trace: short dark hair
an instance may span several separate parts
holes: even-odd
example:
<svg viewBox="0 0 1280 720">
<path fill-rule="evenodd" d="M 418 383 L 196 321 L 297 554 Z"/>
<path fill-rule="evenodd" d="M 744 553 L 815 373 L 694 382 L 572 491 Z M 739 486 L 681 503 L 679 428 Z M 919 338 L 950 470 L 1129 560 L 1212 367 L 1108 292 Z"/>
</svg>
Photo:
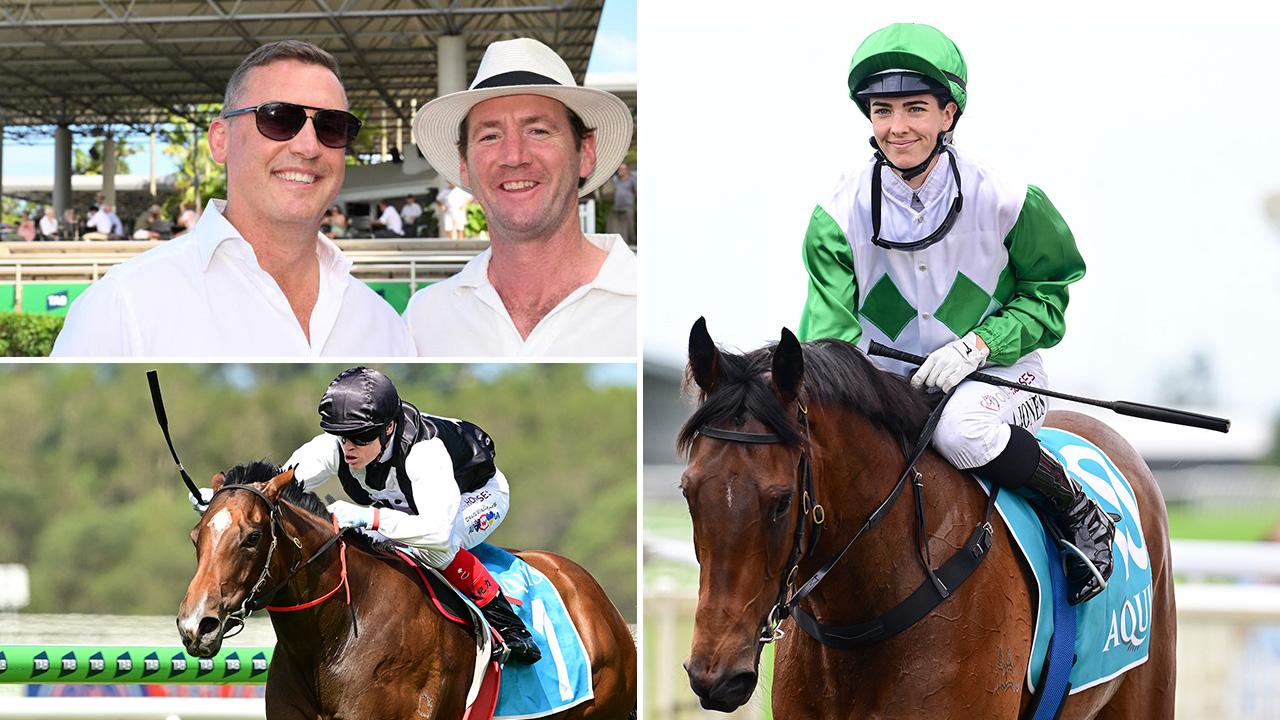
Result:
<svg viewBox="0 0 1280 720">
<path fill-rule="evenodd" d="M 583 120 L 568 106 L 562 104 L 567 113 L 569 122 L 574 136 L 575 150 L 581 151 L 583 139 L 589 134 L 594 133 L 595 128 L 588 128 Z M 465 159 L 468 146 L 468 113 L 461 122 L 459 128 L 459 137 L 458 146 L 460 155 Z"/>
<path fill-rule="evenodd" d="M 245 57 L 229 79 L 226 88 L 223 107 L 224 111 L 232 109 L 242 92 L 249 70 L 283 60 L 294 60 L 323 67 L 331 71 L 341 84 L 342 79 L 337 61 L 331 54 L 318 46 L 308 42 L 296 40 L 282 40 L 261 46 Z"/>
</svg>

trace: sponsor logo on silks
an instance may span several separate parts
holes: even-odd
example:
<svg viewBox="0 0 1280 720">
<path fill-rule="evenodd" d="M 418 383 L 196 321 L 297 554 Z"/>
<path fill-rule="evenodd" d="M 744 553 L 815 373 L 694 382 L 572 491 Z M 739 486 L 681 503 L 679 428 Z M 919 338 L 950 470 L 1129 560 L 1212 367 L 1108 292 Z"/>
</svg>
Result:
<svg viewBox="0 0 1280 720">
<path fill-rule="evenodd" d="M 1104 654 L 1114 647 L 1126 646 L 1129 650 L 1139 648 L 1146 639 L 1150 629 L 1152 606 L 1152 589 L 1149 585 L 1140 592 L 1126 599 L 1122 607 L 1112 611 L 1108 636 L 1103 648 Z"/>
<path fill-rule="evenodd" d="M 198 668 L 196 677 L 201 677 L 213 671 L 214 667 L 214 662 L 212 658 L 199 658 L 197 661 Z"/>
<path fill-rule="evenodd" d="M 1015 408 L 1014 415 L 1015 424 L 1025 428 L 1029 427 L 1037 420 L 1044 417 L 1047 411 L 1047 405 L 1043 397 L 1039 395 L 1031 395 L 1022 403 Z"/>
<path fill-rule="evenodd" d="M 241 663 L 237 652 L 233 652 L 225 658 L 225 669 L 223 675 L 223 679 L 227 678 L 241 670 Z"/>
<path fill-rule="evenodd" d="M 994 397 L 990 395 L 985 395 L 980 399 L 980 404 L 985 408 L 992 411 L 998 411 L 1001 403 Z"/>
<path fill-rule="evenodd" d="M 486 490 L 482 490 L 475 493 L 469 494 L 463 498 L 463 503 L 464 507 L 469 506 L 481 501 L 488 500 L 491 496 L 490 492 Z"/>
<path fill-rule="evenodd" d="M 78 665 L 74 650 L 64 655 L 61 659 L 59 677 L 65 677 L 77 671 Z"/>
<path fill-rule="evenodd" d="M 470 527 L 471 531 L 476 532 L 487 530 L 501 517 L 497 511 L 491 510 L 480 515 L 473 521 Z"/>
<path fill-rule="evenodd" d="M 50 668 L 47 652 L 43 650 L 33 658 L 33 671 L 31 677 L 35 677 L 48 671 Z"/>
<path fill-rule="evenodd" d="M 144 657 L 144 668 L 143 677 L 145 678 L 156 673 L 160 670 L 160 661 L 156 652 L 153 652 Z"/>
<path fill-rule="evenodd" d="M 252 670 L 250 677 L 255 677 L 267 671 L 268 664 L 267 660 L 263 652 L 260 652 L 253 656 L 251 663 Z"/>
<path fill-rule="evenodd" d="M 1036 377 L 1034 373 L 1029 372 L 1025 372 L 1018 378 L 1018 383 L 1024 385 L 1030 385 L 1035 382 Z"/>
<path fill-rule="evenodd" d="M 179 652 L 170 659 L 170 671 L 169 678 L 171 679 L 187 671 L 187 658 L 184 653 Z"/>
<path fill-rule="evenodd" d="M 91 655 L 89 659 L 89 671 L 86 677 L 93 677 L 101 673 L 105 670 L 105 662 L 101 650 Z"/>
<path fill-rule="evenodd" d="M 132 671 L 133 665 L 130 653 L 126 652 L 116 658 L 116 671 L 113 677 L 118 678 Z"/>
</svg>

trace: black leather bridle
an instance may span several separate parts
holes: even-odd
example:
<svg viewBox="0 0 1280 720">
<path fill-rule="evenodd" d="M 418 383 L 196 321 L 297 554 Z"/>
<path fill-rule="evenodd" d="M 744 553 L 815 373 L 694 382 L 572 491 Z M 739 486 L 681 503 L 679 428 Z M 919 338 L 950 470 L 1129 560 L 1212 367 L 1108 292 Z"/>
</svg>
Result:
<svg viewBox="0 0 1280 720">
<path fill-rule="evenodd" d="M 988 500 L 985 516 L 962 547 L 937 570 L 933 569 L 928 547 L 928 534 L 923 501 L 923 476 L 914 466 L 928 446 L 949 396 L 948 392 L 929 416 L 914 446 L 909 451 L 903 438 L 906 468 L 890 492 L 849 541 L 798 588 L 792 584 L 801 560 L 813 552 L 827 514 L 816 499 L 810 456 L 811 442 L 807 408 L 803 402 L 798 403 L 803 439 L 797 475 L 802 492 L 802 518 L 798 520 L 789 561 L 782 577 L 776 601 L 760 626 L 760 642 L 771 643 L 785 635 L 778 626 L 788 617 L 792 617 L 805 632 L 822 644 L 841 649 L 849 649 L 888 639 L 912 626 L 953 593 L 984 559 L 991 547 L 992 529 L 990 519 L 998 489 L 993 488 Z M 820 623 L 799 606 L 865 532 L 876 526 L 889 512 L 909 481 L 912 485 L 917 515 L 917 552 L 927 578 L 910 596 L 873 620 L 853 625 L 837 626 Z M 697 431 L 700 435 L 729 442 L 763 444 L 784 444 L 785 440 L 778 433 L 756 433 L 726 430 L 704 426 Z M 808 518 L 813 528 L 807 543 L 802 544 L 806 524 L 804 518 Z"/>
<path fill-rule="evenodd" d="M 212 494 L 214 499 L 220 494 L 238 490 L 248 491 L 265 503 L 269 511 L 271 540 L 262 572 L 238 608 L 228 613 L 227 624 L 232 627 L 232 632 L 224 634 L 224 639 L 238 634 L 251 614 L 267 606 L 270 601 L 298 572 L 320 557 L 342 539 L 343 531 L 335 533 L 312 554 L 304 559 L 300 557 L 289 570 L 281 581 L 264 592 L 260 592 L 270 574 L 270 566 L 280 535 L 286 537 L 301 551 L 302 547 L 300 539 L 286 530 L 281 519 L 280 504 L 272 501 L 263 492 L 252 486 L 240 485 L 223 486 Z M 355 626 L 354 609 L 352 620 Z M 341 582 L 345 584 L 345 575 Z"/>
</svg>

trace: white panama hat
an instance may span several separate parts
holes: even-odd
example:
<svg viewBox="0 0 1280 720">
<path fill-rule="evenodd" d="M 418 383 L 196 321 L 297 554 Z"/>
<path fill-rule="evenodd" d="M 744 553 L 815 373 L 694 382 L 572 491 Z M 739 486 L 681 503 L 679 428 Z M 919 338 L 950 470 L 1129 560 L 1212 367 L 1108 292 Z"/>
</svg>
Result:
<svg viewBox="0 0 1280 720">
<path fill-rule="evenodd" d="M 577 86 L 567 65 L 551 48 L 533 39 L 522 38 L 491 43 L 486 50 L 470 89 L 436 98 L 419 109 L 413 122 L 417 145 L 431 166 L 452 184 L 468 189 L 460 176 L 458 146 L 460 125 L 475 104 L 497 97 L 528 94 L 544 96 L 558 100 L 578 115 L 587 127 L 595 131 L 596 149 L 596 166 L 579 191 L 580 197 L 588 194 L 605 182 L 623 161 L 630 146 L 633 124 L 629 109 L 621 99 L 605 91 Z"/>
</svg>

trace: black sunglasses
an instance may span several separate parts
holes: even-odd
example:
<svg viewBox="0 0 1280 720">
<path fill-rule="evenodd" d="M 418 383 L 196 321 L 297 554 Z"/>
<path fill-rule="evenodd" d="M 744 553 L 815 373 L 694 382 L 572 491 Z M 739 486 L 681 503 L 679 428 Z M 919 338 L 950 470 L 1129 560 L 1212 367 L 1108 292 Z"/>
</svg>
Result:
<svg viewBox="0 0 1280 720">
<path fill-rule="evenodd" d="M 317 139 L 327 147 L 339 149 L 349 146 L 357 136 L 362 124 L 356 116 L 344 110 L 326 109 L 285 102 L 273 101 L 256 106 L 237 109 L 222 113 L 222 118 L 229 118 L 249 113 L 254 113 L 258 131 L 265 137 L 280 142 L 291 140 L 299 133 L 308 119 L 307 110 L 316 111 L 311 118 Z"/>
<path fill-rule="evenodd" d="M 360 433 L 341 436 L 342 439 L 360 447 L 366 446 L 380 439 L 383 433 L 383 428 L 376 428 Z"/>
</svg>

